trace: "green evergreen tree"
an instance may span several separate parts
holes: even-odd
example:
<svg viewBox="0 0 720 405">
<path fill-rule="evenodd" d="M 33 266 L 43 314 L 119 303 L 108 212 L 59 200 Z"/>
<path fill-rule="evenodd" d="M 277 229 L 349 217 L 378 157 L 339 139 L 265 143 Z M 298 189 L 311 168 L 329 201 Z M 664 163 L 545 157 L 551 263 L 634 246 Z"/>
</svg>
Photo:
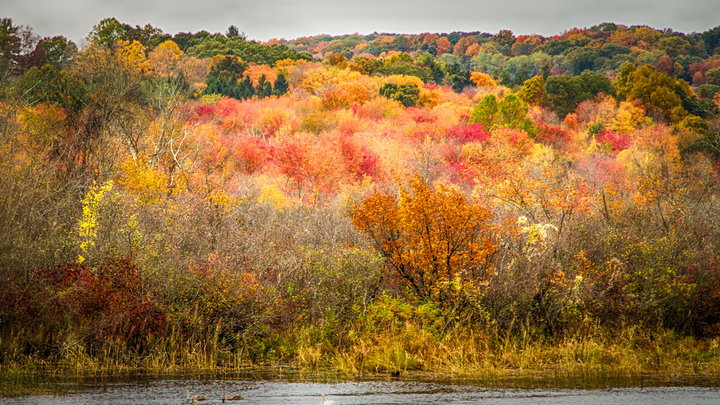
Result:
<svg viewBox="0 0 720 405">
<path fill-rule="evenodd" d="M 289 85 L 285 75 L 281 70 L 278 74 L 275 82 L 273 88 L 273 94 L 278 96 L 286 93 L 289 89 Z"/>
<path fill-rule="evenodd" d="M 239 94 L 237 98 L 241 99 L 245 99 L 252 98 L 256 94 L 256 90 L 249 76 L 245 76 L 244 80 L 239 84 Z"/>
<path fill-rule="evenodd" d="M 268 80 L 267 82 L 266 76 L 263 74 L 259 77 L 256 91 L 256 95 L 260 98 L 269 97 L 272 93 L 272 85 Z"/>
</svg>

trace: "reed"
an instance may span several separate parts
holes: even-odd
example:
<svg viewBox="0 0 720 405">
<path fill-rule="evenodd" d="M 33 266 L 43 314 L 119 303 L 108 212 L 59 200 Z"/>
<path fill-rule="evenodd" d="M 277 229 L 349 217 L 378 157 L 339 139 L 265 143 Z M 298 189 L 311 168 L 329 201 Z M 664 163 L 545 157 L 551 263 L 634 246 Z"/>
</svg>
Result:
<svg viewBox="0 0 720 405">
<path fill-rule="evenodd" d="M 562 376 L 567 377 L 608 375 L 613 376 L 704 376 L 720 375 L 720 338 L 699 340 L 664 331 L 650 337 L 629 329 L 613 339 L 603 335 L 567 338 L 556 342 L 521 338 L 505 338 L 471 329 L 456 329 L 439 336 L 418 328 L 416 324 L 409 323 L 378 333 L 355 330 L 341 338 L 342 345 L 334 345 L 327 342 L 295 341 L 292 348 L 275 347 L 276 352 L 294 350 L 291 355 L 254 361 L 248 355 L 252 349 L 233 350 L 220 344 L 213 334 L 188 338 L 177 332 L 156 339 L 148 351 L 140 353 L 121 345 L 105 344 L 98 350 L 91 351 L 76 339 L 67 338 L 59 352 L 48 358 L 35 354 L 19 354 L 18 347 L 21 342 L 7 339 L 0 341 L 3 359 L 0 370 L 5 375 L 32 373 L 76 375 L 126 374 L 139 371 L 157 373 L 238 371 L 253 368 L 285 365 L 302 372 L 334 372 L 346 375 L 406 373 L 417 373 L 458 378 L 497 379 L 522 376 Z"/>
</svg>

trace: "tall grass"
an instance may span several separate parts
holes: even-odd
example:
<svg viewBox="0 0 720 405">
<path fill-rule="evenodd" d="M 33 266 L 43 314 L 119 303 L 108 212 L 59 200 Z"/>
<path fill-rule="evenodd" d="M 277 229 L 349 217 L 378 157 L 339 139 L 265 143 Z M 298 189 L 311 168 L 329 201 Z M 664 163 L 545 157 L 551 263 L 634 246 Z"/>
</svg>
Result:
<svg viewBox="0 0 720 405">
<path fill-rule="evenodd" d="M 232 346 L 219 337 L 220 325 L 208 329 L 202 334 L 187 336 L 177 328 L 148 342 L 148 348 L 140 353 L 120 343 L 107 342 L 92 350 L 71 334 L 65 338 L 58 352 L 47 358 L 37 353 L 23 354 L 26 337 L 22 332 L 0 340 L 0 350 L 3 359 L 0 372 L 7 374 L 41 373 L 65 375 L 127 374 L 140 371 L 160 373 L 238 371 L 261 367 L 288 366 L 298 371 L 317 372 L 332 372 L 350 376 L 357 375 L 399 373 L 403 375 L 415 373 L 457 378 L 497 379 L 539 375 L 571 378 L 605 376 L 720 376 L 720 338 L 700 340 L 661 330 L 651 333 L 630 327 L 612 336 L 599 328 L 589 335 L 569 337 L 557 340 L 532 338 L 532 332 L 508 337 L 495 332 L 461 327 L 439 332 L 410 319 L 396 322 L 390 327 L 381 329 L 366 325 L 338 331 L 339 335 L 318 337 L 312 328 L 289 331 L 281 340 L 276 336 Z M 263 347 L 264 354 L 258 354 L 258 347 Z"/>
</svg>

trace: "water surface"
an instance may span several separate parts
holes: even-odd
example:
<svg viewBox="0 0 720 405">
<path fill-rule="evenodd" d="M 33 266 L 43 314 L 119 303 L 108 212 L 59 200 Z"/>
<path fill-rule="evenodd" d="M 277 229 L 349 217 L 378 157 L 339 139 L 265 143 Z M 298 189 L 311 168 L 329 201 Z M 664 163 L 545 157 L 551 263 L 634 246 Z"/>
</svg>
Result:
<svg viewBox="0 0 720 405">
<path fill-rule="evenodd" d="M 52 381 L 35 376 L 36 392 L 28 391 L 22 396 L 0 398 L 0 404 L 69 404 L 142 404 L 173 405 L 193 403 L 188 397 L 203 396 L 199 404 L 221 404 L 223 395 L 241 395 L 243 400 L 225 401 L 226 404 L 320 404 L 324 401 L 325 405 L 354 404 L 585 404 L 720 404 L 720 381 L 703 380 L 696 386 L 662 386 L 663 381 L 650 380 L 644 381 L 632 380 L 624 384 L 609 380 L 607 388 L 591 384 L 594 388 L 567 388 L 568 385 L 582 386 L 569 380 L 566 384 L 556 384 L 540 381 L 531 382 L 523 381 L 493 383 L 396 380 L 344 381 L 299 381 L 271 379 L 263 378 L 193 377 L 162 379 L 144 377 L 92 379 L 59 379 Z"/>
</svg>

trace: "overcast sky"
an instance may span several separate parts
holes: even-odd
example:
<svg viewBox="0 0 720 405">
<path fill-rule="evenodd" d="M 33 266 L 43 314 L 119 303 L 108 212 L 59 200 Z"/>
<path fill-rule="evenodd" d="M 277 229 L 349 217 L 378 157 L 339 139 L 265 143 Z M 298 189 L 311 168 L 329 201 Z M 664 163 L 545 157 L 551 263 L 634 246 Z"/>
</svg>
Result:
<svg viewBox="0 0 720 405">
<path fill-rule="evenodd" d="M 648 25 L 658 28 L 668 28 L 687 33 L 704 31 L 720 24 L 720 0 L 466 0 L 163 0 L 0 0 L 2 16 L 13 18 L 15 24 L 30 25 L 41 36 L 64 35 L 77 42 L 85 38 L 95 24 L 105 17 L 115 17 L 122 22 L 132 25 L 144 25 L 148 23 L 169 33 L 205 30 L 224 33 L 229 25 L 235 25 L 250 38 L 263 41 L 272 38 L 293 38 L 324 33 L 329 34 L 387 32 L 406 33 L 466 31 L 479 31 L 495 33 L 501 29 L 510 29 L 516 34 L 534 34 L 550 35 L 560 33 L 572 27 L 589 27 L 606 21 L 629 25 Z"/>
</svg>

